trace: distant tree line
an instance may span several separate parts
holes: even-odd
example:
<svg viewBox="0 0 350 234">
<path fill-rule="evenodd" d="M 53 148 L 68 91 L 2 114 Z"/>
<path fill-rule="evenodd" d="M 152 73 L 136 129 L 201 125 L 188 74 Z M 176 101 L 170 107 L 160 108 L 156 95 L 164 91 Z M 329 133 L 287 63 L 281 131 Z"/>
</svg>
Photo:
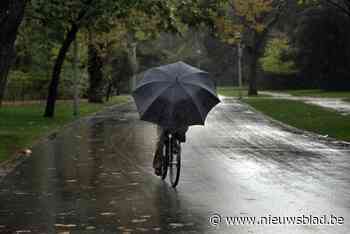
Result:
<svg viewBox="0 0 350 234">
<path fill-rule="evenodd" d="M 67 96 L 68 98 L 79 89 L 80 95 L 86 96 L 90 102 L 102 102 L 110 97 L 114 92 L 119 93 L 128 85 L 129 91 L 135 84 L 135 78 L 139 70 L 138 54 L 140 44 L 160 38 L 161 33 L 169 33 L 175 36 L 185 35 L 190 27 L 197 27 L 202 24 L 209 25 L 211 20 L 208 10 L 207 1 L 189 0 L 178 1 L 174 0 L 163 1 L 159 0 L 144 1 L 134 0 L 85 0 L 64 1 L 48 0 L 6 0 L 1 2 L 0 21 L 1 42 L 0 47 L 0 104 L 3 99 L 6 89 L 10 93 L 27 98 L 22 94 L 26 91 L 32 91 L 31 98 L 41 98 L 46 95 L 46 107 L 44 115 L 48 117 L 54 117 L 56 98 Z M 14 53 L 17 48 L 17 57 Z M 216 9 L 210 8 L 211 12 Z"/>
<path fill-rule="evenodd" d="M 324 89 L 333 90 L 350 90 L 350 18 L 334 7 L 321 5 L 321 6 L 311 8 L 305 11 L 299 20 L 295 36 L 295 45 L 297 49 L 296 54 L 296 60 L 299 67 L 301 75 L 309 78 L 314 86 Z"/>
<path fill-rule="evenodd" d="M 283 25 L 276 26 L 276 30 L 283 33 L 271 36 L 271 41 L 276 40 L 283 41 L 286 37 L 288 43 L 282 48 L 280 43 L 268 46 L 263 59 L 263 71 L 260 77 L 260 85 L 266 88 L 317 88 L 327 90 L 350 90 L 350 31 L 348 30 L 350 26 L 350 1 L 346 0 L 322 0 L 320 1 L 298 1 L 299 5 L 294 5 L 283 20 Z M 294 63 L 292 71 L 288 72 L 285 66 L 290 62 Z M 267 62 L 277 61 L 269 65 L 275 66 L 275 70 L 266 69 Z M 275 52 L 271 54 L 271 50 Z"/>
</svg>

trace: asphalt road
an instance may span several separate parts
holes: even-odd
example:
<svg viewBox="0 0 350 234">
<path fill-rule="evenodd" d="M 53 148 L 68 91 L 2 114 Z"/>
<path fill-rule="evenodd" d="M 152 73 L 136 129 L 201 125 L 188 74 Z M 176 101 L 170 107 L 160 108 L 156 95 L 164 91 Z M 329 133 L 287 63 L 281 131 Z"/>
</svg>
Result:
<svg viewBox="0 0 350 234">
<path fill-rule="evenodd" d="M 183 146 L 183 158 L 180 182 L 176 190 L 172 189 L 167 180 L 163 182 L 153 174 L 152 161 L 156 138 L 156 127 L 151 124 L 139 121 L 134 105 L 130 104 L 110 110 L 77 123 L 33 148 L 33 154 L 0 184 L 0 233 L 190 233 L 274 233 L 278 234 L 317 233 L 350 233 L 350 148 L 336 142 L 329 142 L 316 137 L 291 131 L 270 121 L 234 100 L 228 98 L 210 113 L 205 127 L 193 127 L 188 131 L 187 141 Z M 263 216 L 263 221 L 275 223 L 287 217 L 301 217 L 303 222 L 307 222 L 312 214 L 314 220 L 319 216 L 330 218 L 333 214 L 341 225 L 300 225 L 262 224 L 229 225 L 224 217 L 256 217 L 256 222 Z M 214 216 L 212 221 L 222 221 L 216 226 L 211 225 L 208 218 L 214 214 L 221 214 L 221 220 Z"/>
</svg>

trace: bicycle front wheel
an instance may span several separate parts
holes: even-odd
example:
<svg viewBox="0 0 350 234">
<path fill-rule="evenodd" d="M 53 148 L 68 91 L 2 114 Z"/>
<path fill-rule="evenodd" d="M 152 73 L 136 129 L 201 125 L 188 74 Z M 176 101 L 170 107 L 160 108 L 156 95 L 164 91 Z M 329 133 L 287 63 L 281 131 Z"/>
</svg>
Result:
<svg viewBox="0 0 350 234">
<path fill-rule="evenodd" d="M 171 151 L 169 163 L 170 174 L 169 177 L 172 187 L 176 187 L 179 181 L 181 164 L 181 143 L 176 139 L 174 139 L 174 143 Z"/>
</svg>

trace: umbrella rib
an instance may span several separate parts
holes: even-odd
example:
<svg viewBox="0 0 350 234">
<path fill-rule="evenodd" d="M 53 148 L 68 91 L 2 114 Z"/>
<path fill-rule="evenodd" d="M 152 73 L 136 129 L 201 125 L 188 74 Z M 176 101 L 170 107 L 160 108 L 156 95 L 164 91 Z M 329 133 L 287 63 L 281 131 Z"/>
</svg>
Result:
<svg viewBox="0 0 350 234">
<path fill-rule="evenodd" d="M 188 80 L 181 80 L 181 83 L 186 84 L 192 85 L 194 86 L 198 86 L 206 90 L 212 94 L 212 95 L 216 97 L 217 95 L 214 91 L 210 89 L 206 86 L 202 84 L 195 83 Z"/>
<path fill-rule="evenodd" d="M 155 83 L 171 83 L 168 81 L 162 81 L 158 80 L 160 81 L 151 81 L 141 84 L 140 85 L 136 87 L 136 89 L 141 88 L 147 85 Z"/>
<path fill-rule="evenodd" d="M 141 114 L 142 117 L 152 105 L 157 99 L 159 96 L 160 96 L 173 85 L 171 84 L 170 83 L 168 87 L 164 88 L 164 90 L 163 90 L 156 95 L 155 95 L 153 99 L 147 106 L 147 107 L 144 108 L 145 111 L 142 113 Z"/>
<path fill-rule="evenodd" d="M 197 102 L 196 98 L 193 97 L 190 93 L 191 92 L 188 92 L 186 88 L 180 83 L 181 88 L 185 91 L 185 93 L 193 99 L 191 100 L 194 100 L 195 105 L 197 108 L 197 110 L 200 115 L 203 122 L 204 124 L 205 118 L 200 110 L 200 108 Z"/>
<path fill-rule="evenodd" d="M 158 68 L 154 68 L 154 70 L 156 70 L 164 74 L 170 78 L 173 79 L 172 75 L 167 72 L 162 70 Z"/>
<path fill-rule="evenodd" d="M 174 110 L 174 106 L 170 105 L 170 109 L 169 114 L 170 112 L 170 117 L 173 118 Z M 173 91 L 171 95 L 172 95 L 171 99 L 174 99 L 175 95 L 174 89 L 171 91 Z M 174 86 L 170 86 L 169 88 L 172 87 Z"/>
<path fill-rule="evenodd" d="M 184 79 L 185 77 L 190 76 L 194 74 L 209 74 L 209 73 L 202 71 L 198 72 L 194 72 L 187 74 L 184 75 L 180 77 L 182 84 L 183 83 L 191 84 L 196 86 L 200 86 L 200 87 L 205 89 L 209 92 L 213 94 L 215 96 L 217 95 L 213 90 L 208 87 L 204 85 L 192 82 L 188 80 Z M 209 78 L 207 79 L 211 81 L 209 82 L 212 82 Z"/>
<path fill-rule="evenodd" d="M 179 77 L 179 79 L 183 79 L 185 77 L 195 74 L 208 74 L 208 72 L 200 71 L 194 71 L 196 72 L 187 73 Z"/>
</svg>

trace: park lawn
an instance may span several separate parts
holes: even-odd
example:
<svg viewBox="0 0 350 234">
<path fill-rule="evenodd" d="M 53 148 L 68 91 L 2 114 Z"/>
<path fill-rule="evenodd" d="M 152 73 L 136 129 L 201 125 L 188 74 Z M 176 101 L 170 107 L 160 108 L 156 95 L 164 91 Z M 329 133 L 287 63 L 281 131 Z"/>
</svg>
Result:
<svg viewBox="0 0 350 234">
<path fill-rule="evenodd" d="M 0 162 L 8 159 L 18 150 L 32 145 L 34 141 L 47 134 L 78 118 L 73 116 L 72 111 L 72 102 L 58 102 L 56 105 L 55 118 L 44 118 L 43 115 L 45 104 L 32 104 L 11 106 L 4 106 L 0 108 Z M 112 97 L 109 102 L 102 104 L 94 104 L 86 102 L 80 102 L 80 117 L 82 117 L 99 111 L 108 106 L 125 103 L 129 101 L 130 97 L 126 95 Z"/>
<path fill-rule="evenodd" d="M 249 97 L 248 95 L 248 91 L 246 87 L 243 87 L 240 91 L 240 88 L 239 87 L 229 86 L 220 86 L 218 87 L 217 88 L 217 93 L 222 96 L 233 97 L 239 97 L 240 95 L 239 91 L 240 92 L 241 90 L 241 96 L 244 97 Z M 257 95 L 260 97 L 266 97 L 269 95 Z"/>
<path fill-rule="evenodd" d="M 269 116 L 277 120 L 297 128 L 317 133 L 322 135 L 326 135 L 341 140 L 350 141 L 350 116 L 344 116 L 334 111 L 325 109 L 314 105 L 304 103 L 300 101 L 279 99 L 244 99 L 244 101 L 256 109 Z"/>
<path fill-rule="evenodd" d="M 318 89 L 304 89 L 300 90 L 275 90 L 277 92 L 287 93 L 294 96 L 303 96 L 316 97 L 335 98 L 350 98 L 350 91 L 326 91 Z M 270 90 L 272 91 L 270 92 L 274 92 L 274 90 Z"/>
</svg>

